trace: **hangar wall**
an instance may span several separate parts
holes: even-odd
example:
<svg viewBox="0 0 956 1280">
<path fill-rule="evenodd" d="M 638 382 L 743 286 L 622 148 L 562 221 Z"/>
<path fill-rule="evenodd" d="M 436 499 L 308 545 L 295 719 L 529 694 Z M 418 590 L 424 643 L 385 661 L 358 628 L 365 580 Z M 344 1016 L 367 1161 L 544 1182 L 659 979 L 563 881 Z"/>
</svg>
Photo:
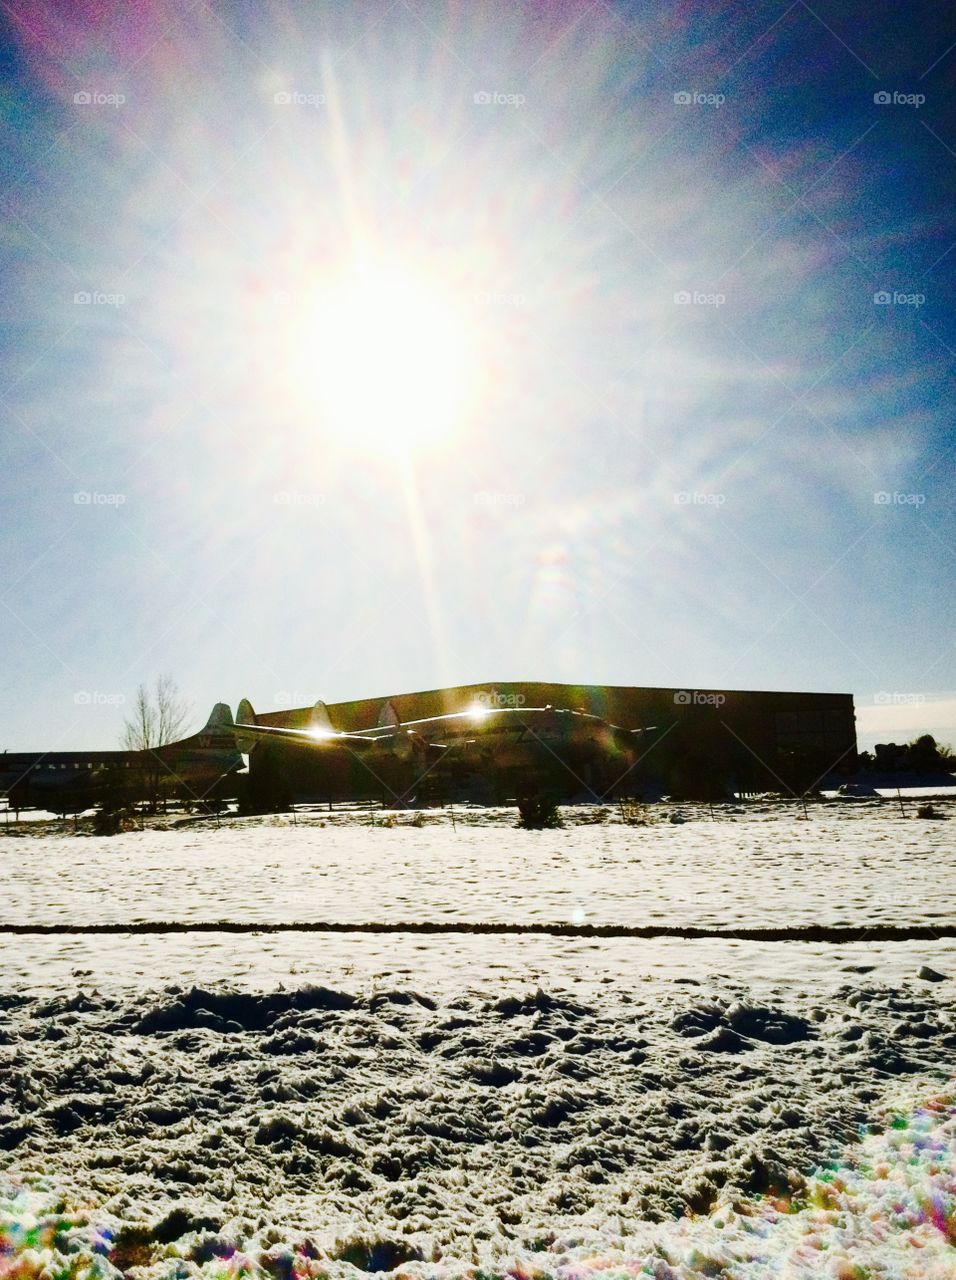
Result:
<svg viewBox="0 0 956 1280">
<path fill-rule="evenodd" d="M 589 712 L 627 729 L 673 730 L 672 751 L 678 747 L 735 758 L 740 773 L 752 779 L 754 786 L 771 786 L 775 780 L 789 782 L 786 772 L 791 762 L 801 762 L 801 777 L 820 769 L 849 773 L 856 770 L 856 737 L 853 695 L 842 693 L 730 690 L 581 685 L 531 681 L 497 681 L 328 704 L 332 725 L 341 730 L 357 730 L 375 725 L 385 701 L 392 702 L 402 722 L 466 710 L 479 701 L 487 705 L 540 707 L 545 705 Z M 302 727 L 308 724 L 311 706 L 260 714 L 260 723 Z"/>
</svg>

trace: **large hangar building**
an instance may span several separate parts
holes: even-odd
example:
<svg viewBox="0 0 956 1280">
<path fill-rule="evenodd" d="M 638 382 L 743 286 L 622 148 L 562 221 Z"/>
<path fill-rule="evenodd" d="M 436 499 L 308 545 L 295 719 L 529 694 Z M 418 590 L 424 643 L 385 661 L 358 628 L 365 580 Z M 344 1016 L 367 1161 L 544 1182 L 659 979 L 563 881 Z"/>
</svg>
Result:
<svg viewBox="0 0 956 1280">
<path fill-rule="evenodd" d="M 467 685 L 328 704 L 328 713 L 335 730 L 353 732 L 379 724 L 385 707 L 403 723 L 468 711 L 474 708 L 559 708 L 591 714 L 636 734 L 642 746 L 640 765 L 627 778 L 635 793 L 658 786 L 672 795 L 707 790 L 709 780 L 739 792 L 774 790 L 799 794 L 820 784 L 830 776 L 855 773 L 857 762 L 855 715 L 852 694 L 578 685 L 530 681 L 515 681 Z M 290 728 L 307 728 L 314 709 L 309 706 L 259 713 L 257 723 Z"/>
</svg>

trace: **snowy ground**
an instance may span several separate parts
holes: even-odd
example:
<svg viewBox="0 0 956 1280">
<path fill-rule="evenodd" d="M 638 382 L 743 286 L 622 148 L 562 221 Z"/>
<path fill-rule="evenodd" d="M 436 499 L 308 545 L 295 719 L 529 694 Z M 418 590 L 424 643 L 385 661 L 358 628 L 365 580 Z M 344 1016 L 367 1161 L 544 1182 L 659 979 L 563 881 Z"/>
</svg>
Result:
<svg viewBox="0 0 956 1280">
<path fill-rule="evenodd" d="M 731 1275 L 752 1275 L 754 1239 L 768 1259 L 795 1216 L 767 1217 L 778 1200 L 816 1216 L 858 1214 L 869 1190 L 848 1210 L 819 1205 L 813 1167 L 841 1158 L 886 1105 L 905 1095 L 920 1152 L 916 1104 L 956 1075 L 956 940 L 822 943 L 451 934 L 430 936 L 393 934 L 5 935 L 0 956 L 0 1155 L 12 1178 L 44 1177 L 68 1203 L 86 1206 L 111 1241 L 93 1254 L 122 1268 L 184 1256 L 187 1274 L 243 1249 L 278 1276 L 296 1270 L 454 1269 L 465 1264 L 551 1273 L 598 1256 L 639 1274 L 635 1259 L 653 1256 L 658 1276 L 714 1274 L 717 1235 Z M 300 823 L 239 821 L 97 839 L 62 835 L 3 842 L 5 924 L 171 921 L 512 921 L 704 924 L 936 925 L 953 920 L 955 805 L 936 805 L 949 819 L 922 822 L 886 802 L 811 805 L 806 821 L 791 804 L 681 811 L 639 828 L 577 812 L 561 832 L 514 832 L 512 815 L 430 815 L 425 828 L 364 826 L 362 817 L 316 815 Z M 952 1117 L 939 1107 L 931 1119 L 940 1156 L 919 1185 L 944 1207 L 919 1225 L 921 1276 L 937 1253 L 956 1276 L 947 1212 L 953 1210 Z"/>
<path fill-rule="evenodd" d="M 567 809 L 564 829 L 517 833 L 514 810 L 426 811 L 418 829 L 411 814 L 316 813 L 268 820 L 240 819 L 102 838 L 75 838 L 65 822 L 60 838 L 31 839 L 20 854 L 6 856 L 0 876 L 5 922 L 262 921 L 522 921 L 700 925 L 929 924 L 952 920 L 950 895 L 956 799 L 933 802 L 952 821 L 920 821 L 913 801 L 902 812 L 892 800 L 816 803 L 805 813 L 799 804 L 759 803 L 743 806 L 702 806 L 647 806 L 653 826 L 625 826 L 616 809 Z"/>
</svg>

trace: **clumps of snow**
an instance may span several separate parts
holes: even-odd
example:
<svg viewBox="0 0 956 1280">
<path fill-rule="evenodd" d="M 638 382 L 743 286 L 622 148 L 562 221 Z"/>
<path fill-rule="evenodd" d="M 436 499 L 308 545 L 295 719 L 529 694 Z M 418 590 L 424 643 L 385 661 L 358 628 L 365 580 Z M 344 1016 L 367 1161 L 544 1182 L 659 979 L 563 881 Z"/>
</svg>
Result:
<svg viewBox="0 0 956 1280">
<path fill-rule="evenodd" d="M 754 1041 L 782 1045 L 804 1040 L 814 1035 L 808 1019 L 793 1014 L 740 1000 L 731 1003 L 725 1000 L 692 1007 L 678 1014 L 672 1025 L 684 1037 L 696 1039 L 696 1048 L 712 1052 L 739 1052 Z"/>
<path fill-rule="evenodd" d="M 946 980 L 946 976 L 929 966 L 925 965 L 920 967 L 917 976 L 922 980 L 936 983 L 941 982 Z"/>
<path fill-rule="evenodd" d="M 320 1243 L 313 1233 L 285 1232 L 273 1225 L 250 1239 L 242 1222 L 225 1232 L 219 1219 L 179 1207 L 149 1225 L 120 1224 L 101 1208 L 76 1207 L 42 1180 L 0 1188 L 0 1255 L 4 1276 L 19 1280 L 117 1280 L 133 1271 L 146 1280 L 346 1280 L 359 1274 L 397 1273 L 412 1280 L 594 1280 L 604 1277 L 692 1280 L 721 1276 L 741 1280 L 855 1280 L 869 1276 L 892 1280 L 951 1280 L 956 1271 L 956 1087 L 928 1096 L 912 1090 L 884 1112 L 868 1137 L 847 1145 L 835 1160 L 801 1180 L 793 1195 L 772 1197 L 751 1194 L 659 1224 L 640 1223 L 625 1233 L 616 1219 L 586 1221 L 573 1230 L 538 1230 L 525 1246 L 475 1257 L 467 1245 L 467 1220 L 459 1251 L 426 1248 L 411 1235 L 369 1227 L 333 1233 Z M 569 1183 L 561 1198 L 574 1203 L 575 1195 Z"/>
<path fill-rule="evenodd" d="M 500 1088 L 514 1083 L 518 1078 L 518 1071 L 513 1067 L 496 1059 L 479 1059 L 463 1063 L 463 1069 L 470 1079 L 481 1085 L 491 1088 Z"/>
<path fill-rule="evenodd" d="M 956 1009 L 948 986 L 915 979 L 901 984 L 765 988 L 760 1000 L 726 980 L 691 984 L 643 979 L 603 987 L 503 984 L 485 977 L 465 990 L 424 992 L 389 980 L 348 990 L 318 985 L 252 991 L 213 986 L 3 1000 L 7 1044 L 0 1046 L 0 1167 L 19 1179 L 56 1172 L 57 1185 L 79 1202 L 99 1205 L 132 1265 L 157 1265 L 171 1253 L 202 1269 L 220 1265 L 230 1246 L 244 1255 L 309 1237 L 325 1260 L 363 1239 L 357 1258 L 497 1258 L 539 1254 L 542 1224 L 559 1239 L 594 1230 L 605 1245 L 678 1215 L 704 1214 L 751 1195 L 800 1196 L 806 1173 L 855 1135 L 894 1076 L 933 1077 L 956 1048 Z M 285 1267 L 291 1255 L 280 1251 L 264 1269 Z M 398 1253 L 374 1252 L 375 1242 L 392 1242 Z"/>
<path fill-rule="evenodd" d="M 295 991 L 259 995 L 242 992 L 206 990 L 197 987 L 156 1005 L 137 1021 L 133 1029 L 140 1034 L 201 1028 L 230 1033 L 267 1030 L 279 1017 L 292 1011 L 299 1013 L 315 1010 L 347 1010 L 355 1005 L 354 996 L 319 986 L 308 986 Z"/>
<path fill-rule="evenodd" d="M 520 1015 L 532 1016 L 538 1014 L 560 1014 L 565 1020 L 579 1018 L 589 1013 L 589 1008 L 565 996 L 557 996 L 548 993 L 538 987 L 535 992 L 527 995 L 503 997 L 484 1007 L 500 1014 L 502 1018 L 511 1019 Z"/>
<path fill-rule="evenodd" d="M 359 1270 L 370 1273 L 391 1272 L 414 1261 L 422 1261 L 422 1254 L 405 1242 L 379 1237 L 358 1235 L 341 1243 L 337 1252 L 338 1259 L 349 1264 Z"/>
</svg>

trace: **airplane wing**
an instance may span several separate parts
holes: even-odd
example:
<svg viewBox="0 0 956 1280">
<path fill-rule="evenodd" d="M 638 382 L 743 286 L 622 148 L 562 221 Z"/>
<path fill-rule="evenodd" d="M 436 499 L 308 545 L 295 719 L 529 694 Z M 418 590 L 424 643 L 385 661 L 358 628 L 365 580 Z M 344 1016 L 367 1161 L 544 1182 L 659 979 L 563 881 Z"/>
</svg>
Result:
<svg viewBox="0 0 956 1280">
<path fill-rule="evenodd" d="M 270 726 L 236 721 L 235 729 L 245 734 L 250 734 L 255 736 L 281 738 L 302 743 L 306 745 L 321 746 L 326 743 L 357 741 L 365 745 L 376 738 L 367 736 L 366 732 L 351 733 L 321 728 L 300 729 L 281 726 Z M 379 731 L 377 736 L 390 736 Z"/>
<path fill-rule="evenodd" d="M 247 743 L 250 738 L 279 739 L 305 746 L 319 747 L 337 742 L 343 745 L 354 743 L 365 745 L 381 738 L 388 739 L 400 731 L 394 711 L 387 719 L 380 718 L 379 724 L 373 728 L 356 732 L 340 731 L 333 727 L 326 704 L 321 699 L 315 703 L 306 726 L 297 728 L 281 725 L 267 725 L 260 722 L 250 701 L 244 698 L 240 701 L 236 714 L 234 728 L 238 739 Z"/>
<path fill-rule="evenodd" d="M 572 722 L 594 722 L 624 736 L 646 730 L 624 730 L 590 714 L 559 710 L 549 707 L 475 708 L 400 722 L 391 703 L 385 703 L 377 725 L 368 728 L 349 731 L 333 730 L 326 714 L 320 718 L 314 717 L 311 727 L 299 728 L 259 724 L 250 705 L 245 701 L 240 706 L 235 725 L 236 732 L 263 738 L 278 738 L 308 746 L 319 747 L 337 742 L 344 746 L 365 747 L 373 744 L 403 741 L 407 734 L 423 740 L 431 747 L 442 747 L 462 739 L 504 729 L 528 730 L 541 716 L 567 715 Z"/>
</svg>

